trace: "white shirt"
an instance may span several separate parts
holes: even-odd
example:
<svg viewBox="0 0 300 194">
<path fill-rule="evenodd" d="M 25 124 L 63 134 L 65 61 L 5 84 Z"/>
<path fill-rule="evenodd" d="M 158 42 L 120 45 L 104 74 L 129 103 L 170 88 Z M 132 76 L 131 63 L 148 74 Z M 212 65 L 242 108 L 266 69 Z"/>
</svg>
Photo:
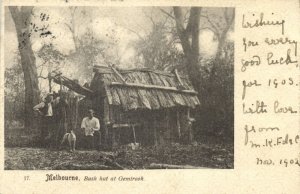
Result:
<svg viewBox="0 0 300 194">
<path fill-rule="evenodd" d="M 98 119 L 94 117 L 93 117 L 90 119 L 89 117 L 85 117 L 82 121 L 81 125 L 82 126 L 80 127 L 85 129 L 85 135 L 88 136 L 93 136 L 94 131 L 99 131 L 100 127 L 100 124 Z"/>
</svg>

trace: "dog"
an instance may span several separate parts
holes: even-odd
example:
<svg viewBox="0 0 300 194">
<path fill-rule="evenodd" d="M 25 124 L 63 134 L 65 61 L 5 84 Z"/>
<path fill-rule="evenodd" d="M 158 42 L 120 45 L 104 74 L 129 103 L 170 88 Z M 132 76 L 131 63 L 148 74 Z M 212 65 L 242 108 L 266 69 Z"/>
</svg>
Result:
<svg viewBox="0 0 300 194">
<path fill-rule="evenodd" d="M 73 130 L 72 129 L 70 133 L 66 133 L 63 137 L 62 141 L 61 142 L 61 146 L 62 146 L 64 142 L 68 141 L 69 146 L 70 150 L 70 152 L 76 151 L 75 150 L 76 140 L 76 136 Z"/>
</svg>

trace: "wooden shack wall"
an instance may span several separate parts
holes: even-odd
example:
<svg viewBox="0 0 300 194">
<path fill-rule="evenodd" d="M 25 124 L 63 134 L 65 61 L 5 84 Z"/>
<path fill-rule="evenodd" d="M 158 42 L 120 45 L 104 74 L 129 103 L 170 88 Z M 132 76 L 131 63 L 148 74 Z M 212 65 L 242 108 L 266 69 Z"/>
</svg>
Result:
<svg viewBox="0 0 300 194">
<path fill-rule="evenodd" d="M 117 129 L 112 128 L 112 124 L 136 124 L 135 129 L 136 142 L 145 145 L 167 145 L 172 142 L 187 143 L 191 142 L 191 133 L 188 121 L 189 113 L 188 114 L 189 109 L 184 107 L 178 108 L 180 107 L 158 110 L 149 110 L 141 109 L 129 111 L 125 111 L 119 106 L 115 106 L 109 105 L 106 98 L 97 97 L 92 99 L 86 99 L 79 103 L 78 127 L 80 128 L 81 120 L 87 115 L 87 111 L 91 108 L 95 110 L 95 116 L 100 119 L 101 131 L 101 144 L 112 145 L 120 145 L 134 142 L 132 127 L 121 127 Z"/>
<path fill-rule="evenodd" d="M 109 106 L 109 122 L 116 124 L 138 124 L 135 128 L 136 138 L 137 143 L 141 143 L 143 145 L 148 145 L 169 144 L 172 142 L 177 142 L 188 141 L 189 131 L 187 127 L 188 109 L 186 108 L 177 108 L 157 110 L 142 110 L 124 111 L 118 106 Z M 128 141 L 123 143 L 129 143 L 133 142 L 133 134 L 131 128 L 121 127 L 118 129 L 109 129 L 114 131 L 114 140 L 118 144 L 122 143 L 122 135 L 125 136 Z"/>
<path fill-rule="evenodd" d="M 122 127 L 118 129 L 113 129 L 112 124 L 139 124 L 135 127 L 136 137 L 136 142 L 145 145 L 169 144 L 172 142 L 188 142 L 190 139 L 190 134 L 188 122 L 188 108 L 181 106 L 156 110 L 142 109 L 124 111 L 121 106 L 109 105 L 105 90 L 105 84 L 103 80 L 102 74 L 95 76 L 91 84 L 91 88 L 95 93 L 94 97 L 92 100 L 92 107 L 96 112 L 96 117 L 100 118 L 101 129 L 102 133 L 102 141 L 108 144 L 119 143 L 127 143 L 134 142 L 132 129 L 128 127 Z"/>
<path fill-rule="evenodd" d="M 180 117 L 179 118 L 180 130 L 181 128 L 180 141 L 182 143 L 191 143 L 193 140 L 193 134 L 191 124 L 193 124 L 189 121 L 190 119 L 190 110 L 189 108 L 186 108 L 182 109 L 178 109 Z"/>
</svg>

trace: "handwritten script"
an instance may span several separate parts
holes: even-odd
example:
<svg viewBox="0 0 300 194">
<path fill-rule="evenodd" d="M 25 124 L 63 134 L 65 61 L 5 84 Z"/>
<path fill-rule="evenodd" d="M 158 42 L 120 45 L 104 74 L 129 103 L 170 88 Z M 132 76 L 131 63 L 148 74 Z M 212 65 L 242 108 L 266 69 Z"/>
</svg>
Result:
<svg viewBox="0 0 300 194">
<path fill-rule="evenodd" d="M 275 12 L 263 13 L 253 13 L 247 12 L 242 15 L 241 27 L 244 35 L 239 43 L 242 49 L 242 55 L 238 70 L 241 74 L 242 79 L 238 86 L 241 88 L 241 103 L 239 108 L 243 117 L 243 122 L 241 128 L 244 134 L 243 144 L 249 152 L 258 153 L 254 158 L 249 158 L 255 165 L 266 166 L 278 165 L 284 167 L 288 167 L 293 166 L 300 167 L 300 162 L 299 153 L 292 154 L 287 151 L 283 154 L 282 149 L 289 150 L 299 147 L 300 143 L 300 135 L 297 125 L 293 125 L 293 121 L 297 122 L 299 118 L 299 106 L 297 96 L 299 89 L 299 78 L 297 77 L 299 70 L 299 63 L 297 59 L 298 41 L 291 36 L 289 26 L 289 20 L 283 16 Z M 265 154 L 259 155 L 262 153 L 270 153 L 269 156 Z M 291 123 L 284 123 L 290 121 Z"/>
</svg>

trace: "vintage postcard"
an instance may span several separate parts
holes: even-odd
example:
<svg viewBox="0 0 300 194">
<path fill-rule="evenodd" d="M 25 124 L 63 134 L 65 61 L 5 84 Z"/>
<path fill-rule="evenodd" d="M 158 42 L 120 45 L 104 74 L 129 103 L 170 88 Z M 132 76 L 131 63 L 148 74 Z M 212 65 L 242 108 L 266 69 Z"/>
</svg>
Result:
<svg viewBox="0 0 300 194">
<path fill-rule="evenodd" d="M 1 4 L 1 131 L 0 141 L 1 153 L 0 193 L 199 193 L 300 193 L 300 73 L 299 68 L 300 4 L 298 0 L 283 1 L 279 0 L 247 1 L 237 0 L 225 1 L 154 1 L 114 0 L 108 1 L 84 0 L 4 0 Z"/>
</svg>

